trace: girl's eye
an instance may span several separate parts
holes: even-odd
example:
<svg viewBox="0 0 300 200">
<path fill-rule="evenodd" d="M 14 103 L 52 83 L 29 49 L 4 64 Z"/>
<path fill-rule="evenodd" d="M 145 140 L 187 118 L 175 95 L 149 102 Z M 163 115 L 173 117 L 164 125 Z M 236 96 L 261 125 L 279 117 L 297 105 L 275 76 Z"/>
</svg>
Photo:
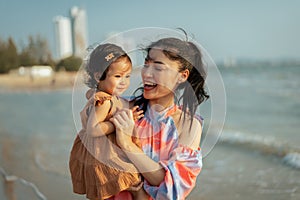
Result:
<svg viewBox="0 0 300 200">
<path fill-rule="evenodd" d="M 126 78 L 130 78 L 130 75 L 127 75 Z"/>
<path fill-rule="evenodd" d="M 122 76 L 118 75 L 115 75 L 116 78 L 120 78 Z"/>
</svg>

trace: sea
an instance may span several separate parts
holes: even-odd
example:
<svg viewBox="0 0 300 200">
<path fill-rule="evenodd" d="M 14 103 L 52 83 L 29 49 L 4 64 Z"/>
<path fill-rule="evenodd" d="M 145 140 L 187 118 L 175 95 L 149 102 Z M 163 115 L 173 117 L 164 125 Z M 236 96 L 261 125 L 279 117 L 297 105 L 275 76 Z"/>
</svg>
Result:
<svg viewBox="0 0 300 200">
<path fill-rule="evenodd" d="M 194 189 L 187 199 L 231 199 L 289 199 L 293 200 L 300 199 L 300 75 L 300 66 L 261 66 L 240 66 L 219 69 L 224 85 L 226 97 L 226 114 L 221 133 L 213 147 L 203 158 L 203 167 Z M 6 200 L 21 199 L 49 199 L 58 200 L 85 199 L 85 196 L 73 194 L 68 165 L 70 150 L 80 125 L 78 121 L 79 111 L 84 105 L 84 89 L 38 90 L 9 91 L 0 87 L 0 199 Z M 211 102 L 208 100 L 201 105 L 200 114 L 204 119 L 210 117 Z M 140 79 L 133 78 L 130 91 L 125 95 L 129 95 L 140 85 Z M 208 134 L 204 132 L 211 124 L 205 120 L 202 141 Z"/>
</svg>

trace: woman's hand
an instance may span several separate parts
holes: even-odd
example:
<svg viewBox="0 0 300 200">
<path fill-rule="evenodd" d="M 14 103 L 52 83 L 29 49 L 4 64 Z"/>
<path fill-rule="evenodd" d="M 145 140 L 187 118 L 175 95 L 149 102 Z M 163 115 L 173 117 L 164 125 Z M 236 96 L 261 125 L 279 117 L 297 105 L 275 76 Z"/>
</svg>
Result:
<svg viewBox="0 0 300 200">
<path fill-rule="evenodd" d="M 132 110 L 124 108 L 125 109 L 119 110 L 118 110 L 110 120 L 110 121 L 114 123 L 116 130 L 116 137 L 117 143 L 122 149 L 127 150 L 129 145 L 134 145 L 133 141 L 131 136 L 133 135 L 134 127 L 134 119 Z"/>
<path fill-rule="evenodd" d="M 143 150 L 132 141 L 132 137 L 134 134 L 134 124 L 135 126 L 132 110 L 128 109 L 123 109 L 118 111 L 117 111 L 113 118 L 109 119 L 114 123 L 116 130 L 116 140 L 121 149 L 123 149 L 127 156 L 146 180 L 153 186 L 158 186 L 163 180 L 165 176 L 165 171 L 160 164 L 153 160 L 143 152 Z M 141 199 L 148 196 L 145 192 L 141 190 L 138 194 Z"/>
</svg>

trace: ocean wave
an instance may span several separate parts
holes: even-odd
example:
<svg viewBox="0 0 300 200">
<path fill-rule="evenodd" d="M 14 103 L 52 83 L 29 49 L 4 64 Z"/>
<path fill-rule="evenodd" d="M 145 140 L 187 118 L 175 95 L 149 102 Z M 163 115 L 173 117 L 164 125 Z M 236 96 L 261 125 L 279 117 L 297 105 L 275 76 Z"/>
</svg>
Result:
<svg viewBox="0 0 300 200">
<path fill-rule="evenodd" d="M 47 200 L 47 198 L 45 196 L 38 188 L 35 184 L 24 179 L 13 175 L 8 175 L 2 167 L 0 167 L 0 173 L 4 179 L 6 183 L 11 182 L 9 183 L 15 182 L 13 183 L 18 182 L 22 185 L 26 187 L 29 187 L 34 193 L 36 198 L 40 199 L 41 200 Z M 24 197 L 24 193 L 23 192 L 22 197 Z M 16 194 L 11 194 L 14 195 Z"/>
<path fill-rule="evenodd" d="M 223 131 L 223 132 L 220 138 L 220 142 L 236 145 L 246 148 L 254 149 L 266 154 L 274 155 L 280 158 L 282 158 L 283 162 L 287 165 L 297 169 L 300 169 L 300 149 L 295 147 L 290 146 L 288 143 L 282 141 L 278 141 L 278 140 L 274 138 L 257 135 L 251 134 L 247 134 L 239 132 L 229 131 Z"/>
<path fill-rule="evenodd" d="M 288 154 L 284 156 L 283 161 L 287 164 L 294 167 L 295 168 L 300 169 L 300 153 L 292 152 L 294 153 L 288 153 Z"/>
<path fill-rule="evenodd" d="M 35 163 L 38 167 L 39 168 L 44 171 L 49 173 L 64 177 L 65 178 L 69 178 L 68 171 L 67 167 L 69 166 L 60 165 L 56 162 L 54 162 L 58 160 L 56 159 L 55 159 L 51 156 L 47 155 L 47 156 L 39 154 L 41 153 L 36 153 L 35 156 Z M 49 158 L 51 161 L 53 162 L 49 162 Z"/>
</svg>

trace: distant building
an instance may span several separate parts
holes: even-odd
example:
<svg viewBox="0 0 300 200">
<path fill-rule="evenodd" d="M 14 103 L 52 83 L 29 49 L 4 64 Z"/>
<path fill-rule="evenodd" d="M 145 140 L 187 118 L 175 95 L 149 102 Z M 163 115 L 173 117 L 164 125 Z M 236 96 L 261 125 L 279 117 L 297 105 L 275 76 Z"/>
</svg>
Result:
<svg viewBox="0 0 300 200">
<path fill-rule="evenodd" d="M 53 69 L 49 66 L 32 66 L 31 69 L 31 76 L 36 77 L 49 77 L 53 75 Z"/>
<path fill-rule="evenodd" d="M 232 57 L 228 57 L 224 59 L 223 64 L 225 67 L 235 67 L 237 63 L 236 59 Z"/>
<path fill-rule="evenodd" d="M 57 57 L 58 59 L 62 59 L 71 56 L 73 53 L 72 43 L 71 26 L 71 22 L 69 18 L 61 16 L 58 16 L 54 18 L 55 29 L 56 49 L 57 53 Z"/>
<path fill-rule="evenodd" d="M 75 7 L 71 7 L 70 14 L 72 26 L 72 33 L 73 51 L 73 55 L 78 56 L 83 58 L 84 57 L 86 53 L 86 49 L 88 45 L 87 31 L 87 19 L 85 10 L 81 8 Z"/>
<path fill-rule="evenodd" d="M 35 65 L 31 67 L 20 67 L 16 70 L 11 71 L 10 73 L 16 74 L 16 73 L 21 76 L 29 76 L 33 78 L 37 78 L 39 77 L 43 78 L 47 77 L 51 77 L 54 73 L 53 69 L 49 66 L 37 65 Z"/>
</svg>

